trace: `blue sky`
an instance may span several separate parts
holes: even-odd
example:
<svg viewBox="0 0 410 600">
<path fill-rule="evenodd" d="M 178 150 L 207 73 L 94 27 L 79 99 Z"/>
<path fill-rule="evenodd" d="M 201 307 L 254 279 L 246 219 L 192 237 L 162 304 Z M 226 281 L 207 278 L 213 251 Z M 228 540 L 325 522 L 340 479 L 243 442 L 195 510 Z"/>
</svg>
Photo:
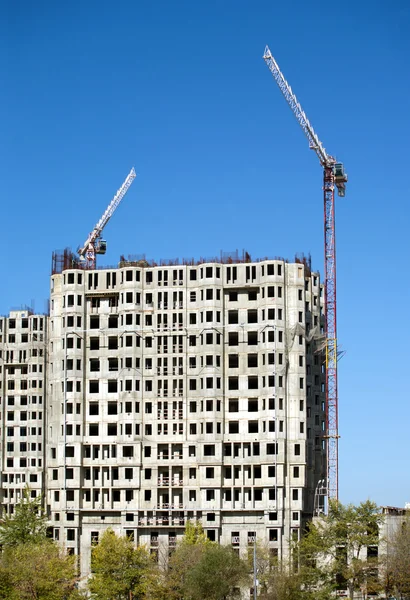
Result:
<svg viewBox="0 0 410 600">
<path fill-rule="evenodd" d="M 105 264 L 116 265 L 121 254 L 145 254 L 149 259 L 216 256 L 223 250 L 246 249 L 253 257 L 282 256 L 293 258 L 296 252 L 312 253 L 313 266 L 323 272 L 323 221 L 321 168 L 261 57 L 267 43 L 329 153 L 343 161 L 349 176 L 346 198 L 337 200 L 338 311 L 339 344 L 346 352 L 339 369 L 340 437 L 340 495 L 343 502 L 358 502 L 369 497 L 380 504 L 401 506 L 410 499 L 409 388 L 406 374 L 409 361 L 409 279 L 407 269 L 410 182 L 408 177 L 410 125 L 407 107 L 410 90 L 410 4 L 405 0 L 349 0 L 332 4 L 323 0 L 283 2 L 166 0 L 38 2 L 4 0 L 0 9 L 1 128 L 0 169 L 2 220 L 0 243 L 0 314 L 27 303 L 43 312 L 47 298 L 52 250 L 81 245 L 133 165 L 137 168 L 137 179 L 105 231 L 108 247 Z"/>
</svg>

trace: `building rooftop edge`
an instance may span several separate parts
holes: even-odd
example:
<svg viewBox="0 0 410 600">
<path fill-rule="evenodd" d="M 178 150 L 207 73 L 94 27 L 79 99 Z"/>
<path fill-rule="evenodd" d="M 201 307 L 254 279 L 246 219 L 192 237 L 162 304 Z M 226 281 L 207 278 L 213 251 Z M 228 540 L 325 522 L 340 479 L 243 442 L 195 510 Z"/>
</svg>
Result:
<svg viewBox="0 0 410 600">
<path fill-rule="evenodd" d="M 209 257 L 174 259 L 147 259 L 145 254 L 137 255 L 128 255 L 128 257 L 121 255 L 118 265 L 114 266 L 110 265 L 98 266 L 95 270 L 100 270 L 117 269 L 129 267 L 147 268 L 164 267 L 199 266 L 205 264 L 218 264 L 229 265 L 258 263 L 266 261 L 277 261 L 294 264 L 301 264 L 307 269 L 309 273 L 312 272 L 310 255 L 296 254 L 293 261 L 280 256 L 271 257 L 267 256 L 260 258 L 253 259 L 247 251 L 243 250 L 241 255 L 237 250 L 233 252 L 221 252 L 219 256 Z M 54 251 L 52 259 L 52 274 L 58 274 L 65 270 L 74 269 L 86 270 L 86 263 L 80 260 L 79 257 L 68 248 L 63 251 Z"/>
</svg>

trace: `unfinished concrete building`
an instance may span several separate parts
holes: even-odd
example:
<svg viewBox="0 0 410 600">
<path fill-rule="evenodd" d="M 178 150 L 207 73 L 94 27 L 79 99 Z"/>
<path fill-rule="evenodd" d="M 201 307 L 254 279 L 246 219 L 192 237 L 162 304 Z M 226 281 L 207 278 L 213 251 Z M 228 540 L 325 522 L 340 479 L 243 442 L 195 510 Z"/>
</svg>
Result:
<svg viewBox="0 0 410 600">
<path fill-rule="evenodd" d="M 12 514 L 16 503 L 21 497 L 25 487 L 29 485 L 31 497 L 39 496 L 45 492 L 45 447 L 44 440 L 46 373 L 46 339 L 47 319 L 45 315 L 33 314 L 30 309 L 11 311 L 8 317 L 0 317 L 0 397 L 1 419 L 0 423 L 1 505 L 8 514 Z"/>
<path fill-rule="evenodd" d="M 313 513 L 315 487 L 326 471 L 324 391 L 322 290 L 318 273 L 312 273 L 307 263 L 272 260 L 253 262 L 248 256 L 186 264 L 166 264 L 159 266 L 143 261 L 123 261 L 118 268 L 85 271 L 72 264 L 55 263 L 51 281 L 47 445 L 47 501 L 55 537 L 74 553 L 82 553 L 82 573 L 89 573 L 91 545 L 106 527 L 134 536 L 136 543 L 146 544 L 155 553 L 168 555 L 189 518 L 201 520 L 209 537 L 243 551 L 257 539 L 280 556 Z"/>
</svg>

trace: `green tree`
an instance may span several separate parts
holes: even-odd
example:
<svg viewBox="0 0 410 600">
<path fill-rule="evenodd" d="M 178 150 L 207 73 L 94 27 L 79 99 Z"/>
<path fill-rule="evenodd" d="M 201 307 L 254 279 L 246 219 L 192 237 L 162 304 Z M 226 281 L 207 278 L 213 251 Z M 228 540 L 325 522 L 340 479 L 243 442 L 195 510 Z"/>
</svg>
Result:
<svg viewBox="0 0 410 600">
<path fill-rule="evenodd" d="M 335 502 L 330 503 L 328 515 L 322 517 L 311 524 L 307 533 L 298 545 L 296 551 L 298 556 L 300 569 L 312 590 L 316 587 L 324 590 L 330 588 L 347 588 L 351 599 L 356 591 L 376 590 L 378 584 L 377 571 L 377 559 L 369 557 L 367 550 L 378 545 L 379 541 L 379 526 L 383 518 L 376 504 L 368 500 L 358 505 L 345 505 Z"/>
<path fill-rule="evenodd" d="M 97 600 L 129 600 L 129 598 L 140 598 L 144 590 L 144 577 L 151 566 L 151 560 L 147 550 L 143 547 L 135 548 L 134 543 L 130 538 L 116 535 L 112 529 L 107 529 L 102 536 L 97 546 L 93 547 L 91 560 L 92 574 L 88 586 L 93 598 Z"/>
<path fill-rule="evenodd" d="M 141 591 L 141 597 L 145 600 L 169 600 L 171 597 L 169 593 L 169 589 L 166 569 L 162 568 L 153 560 L 143 574 L 140 587 Z"/>
<path fill-rule="evenodd" d="M 206 545 L 212 543 L 206 535 L 202 525 L 199 521 L 194 521 L 188 520 L 186 524 L 184 535 L 181 541 L 181 544 L 194 545 Z"/>
<path fill-rule="evenodd" d="M 325 585 L 325 582 L 319 580 L 319 574 L 312 564 L 308 565 L 298 564 L 297 557 L 298 545 L 295 545 L 293 554 L 291 549 L 290 556 L 281 560 L 271 554 L 267 546 L 257 544 L 255 555 L 258 585 L 258 599 L 263 600 L 327 600 L 332 597 L 332 589 Z M 254 553 L 253 548 L 248 549 L 248 571 L 253 573 L 254 565 Z"/>
<path fill-rule="evenodd" d="M 241 585 L 250 580 L 247 570 L 245 562 L 241 560 L 231 547 L 227 547 L 216 544 L 208 544 L 203 546 L 198 562 L 189 570 L 183 587 L 184 593 L 184 597 L 193 600 L 221 600 L 229 598 L 237 597 L 237 590 Z"/>
<path fill-rule="evenodd" d="M 12 573 L 11 573 L 9 568 L 5 560 L 5 550 L 0 556 L 0 600 L 12 599 L 13 588 L 13 584 L 11 578 Z"/>
<path fill-rule="evenodd" d="M 270 570 L 266 573 L 263 581 L 258 589 L 258 598 L 261 600 L 302 600 L 310 598 L 316 598 L 316 596 L 312 596 L 304 589 L 302 579 L 299 573 L 294 571 L 287 563 L 272 565 Z"/>
<path fill-rule="evenodd" d="M 200 522 L 191 521 L 189 520 L 186 525 L 184 535 L 178 543 L 177 547 L 171 556 L 168 562 L 166 574 L 165 585 L 168 596 L 167 597 L 171 599 L 178 599 L 183 597 L 186 583 L 189 573 L 198 563 L 205 547 L 211 544 L 210 540 L 207 537 Z"/>
<path fill-rule="evenodd" d="M 231 547 L 224 547 L 209 540 L 206 535 L 200 523 L 188 521 L 183 538 L 178 544 L 169 561 L 166 577 L 167 598 L 171 599 L 198 600 L 216 600 L 233 597 L 235 592 L 235 588 L 248 578 L 247 566 L 233 551 Z"/>
<path fill-rule="evenodd" d="M 385 540 L 387 553 L 386 553 L 384 570 L 385 578 L 385 585 L 386 593 L 392 594 L 401 599 L 410 598 L 410 515 L 398 528 L 390 540 Z"/>
<path fill-rule="evenodd" d="M 42 498 L 39 496 L 31 500 L 29 488 L 26 488 L 20 501 L 15 505 L 15 509 L 12 515 L 7 514 L 3 515 L 0 521 L 0 543 L 5 547 L 13 546 L 30 542 L 35 543 L 41 542 L 46 539 L 47 523 L 47 516 L 42 507 Z"/>
<path fill-rule="evenodd" d="M 31 500 L 29 488 L 25 488 L 22 499 L 16 504 L 13 515 L 4 515 L 0 522 L 0 542 L 4 548 L 0 556 L 0 600 L 73 600 L 82 597 L 77 588 L 77 577 L 76 558 L 63 553 L 59 547 L 47 538 L 47 517 L 42 508 L 42 500 L 40 496 Z"/>
<path fill-rule="evenodd" d="M 5 600 L 77 600 L 84 596 L 77 590 L 77 580 L 76 557 L 62 552 L 52 541 L 45 539 L 37 543 L 30 542 L 7 547 L 1 555 L 0 564 L 0 599 Z"/>
</svg>

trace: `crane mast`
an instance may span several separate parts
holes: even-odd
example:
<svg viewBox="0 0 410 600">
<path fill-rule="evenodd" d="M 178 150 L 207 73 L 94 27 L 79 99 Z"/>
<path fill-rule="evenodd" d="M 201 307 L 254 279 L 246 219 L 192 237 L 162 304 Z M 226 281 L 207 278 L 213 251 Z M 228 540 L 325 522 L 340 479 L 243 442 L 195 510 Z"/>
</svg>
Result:
<svg viewBox="0 0 410 600">
<path fill-rule="evenodd" d="M 101 239 L 102 231 L 128 190 L 136 176 L 135 168 L 132 168 L 130 172 L 110 203 L 100 219 L 88 237 L 83 246 L 78 249 L 78 252 L 80 259 L 86 261 L 85 268 L 88 269 L 96 269 L 96 254 L 105 254 L 106 248 L 106 241 Z"/>
<path fill-rule="evenodd" d="M 338 500 L 338 389 L 337 366 L 338 353 L 337 348 L 337 318 L 336 269 L 335 214 L 334 190 L 336 185 L 339 196 L 344 197 L 347 176 L 344 172 L 343 164 L 336 162 L 335 158 L 328 154 L 320 141 L 290 86 L 283 75 L 268 46 L 266 46 L 263 58 L 292 111 L 309 141 L 310 148 L 314 150 L 323 168 L 324 232 L 325 300 L 326 373 L 326 405 L 327 475 L 326 491 L 328 499 Z"/>
</svg>

